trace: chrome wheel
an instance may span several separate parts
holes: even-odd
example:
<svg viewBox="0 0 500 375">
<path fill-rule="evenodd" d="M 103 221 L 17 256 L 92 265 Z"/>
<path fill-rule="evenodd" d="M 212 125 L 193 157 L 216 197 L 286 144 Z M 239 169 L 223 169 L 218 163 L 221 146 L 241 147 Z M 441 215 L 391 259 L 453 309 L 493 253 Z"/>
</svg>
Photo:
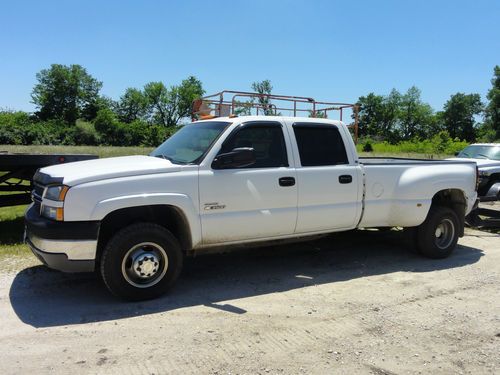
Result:
<svg viewBox="0 0 500 375">
<path fill-rule="evenodd" d="M 159 244 L 148 242 L 135 245 L 135 246 L 128 250 L 122 261 L 122 275 L 129 284 L 139 288 L 145 288 L 150 287 L 158 283 L 163 278 L 167 271 L 168 267 L 168 257 L 164 249 Z"/>
<path fill-rule="evenodd" d="M 453 241 L 455 236 L 455 227 L 453 223 L 449 218 L 444 218 L 438 225 L 435 230 L 435 243 L 437 247 L 441 249 L 445 249 L 449 247 Z"/>
</svg>

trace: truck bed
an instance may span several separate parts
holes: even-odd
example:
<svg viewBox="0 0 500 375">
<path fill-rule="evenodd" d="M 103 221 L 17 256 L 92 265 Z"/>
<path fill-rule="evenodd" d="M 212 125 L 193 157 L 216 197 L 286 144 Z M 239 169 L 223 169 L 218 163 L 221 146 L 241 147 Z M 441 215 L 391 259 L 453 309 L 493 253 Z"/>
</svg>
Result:
<svg viewBox="0 0 500 375">
<path fill-rule="evenodd" d="M 359 157 L 360 163 L 364 165 L 393 165 L 416 164 L 423 164 L 427 165 L 432 164 L 440 165 L 447 164 L 459 164 L 470 163 L 477 164 L 473 161 L 463 161 L 432 159 L 401 158 L 393 157 Z"/>
<path fill-rule="evenodd" d="M 464 182 L 464 174 L 473 174 L 476 169 L 476 163 L 448 160 L 409 159 L 401 158 L 378 158 L 358 158 L 364 170 L 364 206 L 362 218 L 359 226 L 363 227 L 380 226 L 393 226 L 410 227 L 418 225 L 424 220 L 430 208 L 434 193 L 441 190 L 445 190 L 449 186 L 461 187 L 462 192 L 475 191 L 475 183 L 472 179 Z M 475 202 L 466 202 L 469 212 Z"/>
</svg>

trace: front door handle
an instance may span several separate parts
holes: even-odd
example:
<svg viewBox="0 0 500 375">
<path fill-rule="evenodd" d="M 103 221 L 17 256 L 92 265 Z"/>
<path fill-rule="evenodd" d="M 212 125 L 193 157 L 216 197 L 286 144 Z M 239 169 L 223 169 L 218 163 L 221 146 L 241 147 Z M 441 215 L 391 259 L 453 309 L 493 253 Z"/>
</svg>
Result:
<svg viewBox="0 0 500 375">
<path fill-rule="evenodd" d="M 295 178 L 293 177 L 283 177 L 279 178 L 279 185 L 284 187 L 293 186 L 295 185 Z"/>
<path fill-rule="evenodd" d="M 343 175 L 339 176 L 339 183 L 343 184 L 347 184 L 352 182 L 352 176 L 350 175 Z"/>
</svg>

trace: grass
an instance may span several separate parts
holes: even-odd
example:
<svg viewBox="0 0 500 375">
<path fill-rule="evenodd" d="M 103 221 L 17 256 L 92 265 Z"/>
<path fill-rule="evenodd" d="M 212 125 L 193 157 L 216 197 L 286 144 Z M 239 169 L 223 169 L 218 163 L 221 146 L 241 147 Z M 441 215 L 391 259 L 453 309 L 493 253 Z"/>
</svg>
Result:
<svg viewBox="0 0 500 375">
<path fill-rule="evenodd" d="M 154 149 L 149 147 L 126 147 L 104 146 L 58 146 L 36 145 L 26 146 L 4 145 L 0 145 L 0 151 L 5 151 L 13 153 L 32 153 L 49 154 L 53 153 L 72 154 L 97 154 L 100 158 L 120 156 L 131 155 L 147 155 Z"/>
<path fill-rule="evenodd" d="M 421 153 L 399 152 L 358 152 L 359 156 L 364 157 L 393 157 L 402 158 L 425 159 L 432 159 L 436 160 L 449 158 L 454 156 L 449 154 L 429 153 Z"/>
<path fill-rule="evenodd" d="M 96 154 L 101 158 L 110 157 L 130 155 L 147 155 L 154 149 L 149 147 L 126 147 L 104 146 L 52 146 L 40 145 L 24 146 L 0 145 L 0 151 L 4 151 L 16 153 L 40 153 L 44 154 L 53 153 L 64 153 L 68 154 L 73 153 Z M 399 152 L 395 149 L 388 152 L 374 151 L 376 152 L 359 152 L 360 156 L 370 157 L 374 156 L 383 157 L 424 158 L 425 159 L 437 159 L 451 157 L 453 156 L 448 154 L 427 153 Z M 361 146 L 358 145 L 358 149 L 361 150 Z"/>
<path fill-rule="evenodd" d="M 24 231 L 24 223 L 23 218 L 24 212 L 27 206 L 15 206 L 11 207 L 4 207 L 0 208 L 0 269 L 8 269 L 12 262 L 18 263 L 19 258 L 25 258 L 31 253 L 27 245 L 23 244 L 22 239 Z"/>
</svg>

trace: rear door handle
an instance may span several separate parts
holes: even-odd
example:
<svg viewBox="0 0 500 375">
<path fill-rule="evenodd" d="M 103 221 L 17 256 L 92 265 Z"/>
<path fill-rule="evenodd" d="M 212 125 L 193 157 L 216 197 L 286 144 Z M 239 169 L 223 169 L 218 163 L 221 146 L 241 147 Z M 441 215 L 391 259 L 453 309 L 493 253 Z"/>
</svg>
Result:
<svg viewBox="0 0 500 375">
<path fill-rule="evenodd" d="M 350 175 L 343 175 L 339 176 L 339 183 L 343 184 L 347 184 L 352 182 L 352 176 Z"/>
<path fill-rule="evenodd" d="M 293 177 L 283 177 L 279 178 L 279 185 L 284 187 L 293 186 L 295 185 L 295 178 Z"/>
</svg>

